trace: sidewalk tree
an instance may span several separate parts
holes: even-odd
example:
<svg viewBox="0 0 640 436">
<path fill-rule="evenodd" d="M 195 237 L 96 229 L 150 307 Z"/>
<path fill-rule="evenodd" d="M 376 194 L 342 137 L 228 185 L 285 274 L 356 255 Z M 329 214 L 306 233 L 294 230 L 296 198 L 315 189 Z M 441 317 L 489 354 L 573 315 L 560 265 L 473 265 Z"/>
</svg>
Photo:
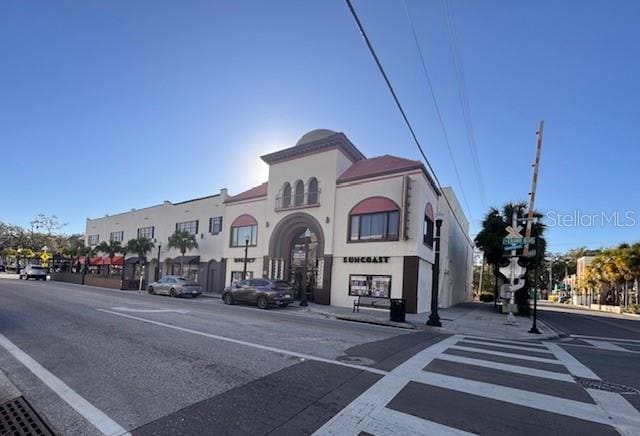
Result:
<svg viewBox="0 0 640 436">
<path fill-rule="evenodd" d="M 122 253 L 123 249 L 122 244 L 118 241 L 103 241 L 97 245 L 96 250 L 108 256 L 110 260 L 110 264 L 107 268 L 107 275 L 109 275 L 110 267 L 113 263 L 113 259 L 117 254 Z"/>
<path fill-rule="evenodd" d="M 168 244 L 168 248 L 174 248 L 179 250 L 181 254 L 181 275 L 184 274 L 184 261 L 185 253 L 193 249 L 197 249 L 198 245 L 196 240 L 195 235 L 183 230 L 176 230 L 174 234 L 169 237 Z"/>
<path fill-rule="evenodd" d="M 146 257 L 149 252 L 156 246 L 150 239 L 142 237 L 132 239 L 127 242 L 126 249 L 127 253 L 135 253 L 138 257 L 138 263 L 141 268 L 146 264 Z M 142 269 L 141 272 L 142 275 Z"/>
</svg>

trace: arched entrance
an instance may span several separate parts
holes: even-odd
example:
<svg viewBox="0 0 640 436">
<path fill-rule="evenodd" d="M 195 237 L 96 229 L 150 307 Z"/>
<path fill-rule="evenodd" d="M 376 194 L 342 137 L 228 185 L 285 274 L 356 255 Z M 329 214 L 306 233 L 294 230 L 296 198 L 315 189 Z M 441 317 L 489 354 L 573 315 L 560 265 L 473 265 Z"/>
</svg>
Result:
<svg viewBox="0 0 640 436">
<path fill-rule="evenodd" d="M 264 269 L 270 277 L 284 280 L 294 283 L 308 284 L 311 291 L 311 299 L 328 305 L 329 290 L 324 279 L 325 273 L 324 236 L 320 223 L 309 214 L 298 212 L 287 216 L 276 225 L 272 233 L 269 244 L 269 254 L 265 259 Z M 306 280 L 304 274 L 305 269 L 307 274 Z"/>
</svg>

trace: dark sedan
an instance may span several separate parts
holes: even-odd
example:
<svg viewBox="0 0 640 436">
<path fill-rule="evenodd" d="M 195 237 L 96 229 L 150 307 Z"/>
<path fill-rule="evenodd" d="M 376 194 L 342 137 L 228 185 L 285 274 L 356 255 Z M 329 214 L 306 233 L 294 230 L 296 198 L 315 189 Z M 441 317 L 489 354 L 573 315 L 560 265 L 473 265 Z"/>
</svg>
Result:
<svg viewBox="0 0 640 436">
<path fill-rule="evenodd" d="M 238 282 L 231 286 L 225 288 L 222 296 L 224 303 L 229 305 L 238 302 L 242 302 L 255 303 L 260 309 L 265 309 L 272 305 L 286 307 L 289 303 L 293 302 L 293 294 L 291 285 L 286 281 L 262 278 L 258 279 L 249 279 Z"/>
</svg>

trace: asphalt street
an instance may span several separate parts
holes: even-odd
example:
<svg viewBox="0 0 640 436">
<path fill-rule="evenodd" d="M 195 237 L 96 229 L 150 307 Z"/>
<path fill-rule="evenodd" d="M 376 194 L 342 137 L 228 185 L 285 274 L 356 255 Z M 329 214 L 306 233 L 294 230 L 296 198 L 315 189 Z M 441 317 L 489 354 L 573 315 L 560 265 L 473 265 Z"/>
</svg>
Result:
<svg viewBox="0 0 640 436">
<path fill-rule="evenodd" d="M 51 282 L 0 280 L 0 366 L 56 434 L 213 435 L 317 435 L 480 434 L 633 434 L 633 428 L 640 428 L 640 414 L 630 406 L 632 395 L 585 389 L 579 378 L 631 384 L 633 375 L 616 378 L 599 366 L 607 364 L 607 353 L 616 353 L 614 359 L 622 358 L 621 371 L 631 371 L 634 341 L 625 335 L 625 352 L 595 341 L 569 337 L 553 342 L 496 340 L 477 336 L 451 335 L 435 330 L 407 330 L 329 319 L 290 308 L 262 311 L 252 306 L 226 306 L 211 298 L 179 299 Z M 588 320 L 576 322 L 584 329 Z"/>
</svg>

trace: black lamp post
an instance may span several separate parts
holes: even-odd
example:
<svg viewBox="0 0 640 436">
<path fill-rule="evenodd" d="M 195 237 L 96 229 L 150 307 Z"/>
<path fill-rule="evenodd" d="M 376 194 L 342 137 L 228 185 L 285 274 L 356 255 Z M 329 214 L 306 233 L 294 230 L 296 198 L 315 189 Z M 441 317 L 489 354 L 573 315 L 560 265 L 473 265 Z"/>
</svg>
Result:
<svg viewBox="0 0 640 436">
<path fill-rule="evenodd" d="M 307 228 L 304 233 L 305 249 L 305 259 L 303 267 L 303 288 L 301 293 L 301 297 L 300 306 L 304 307 L 308 306 L 307 299 L 307 289 L 309 285 L 308 272 L 309 245 L 310 240 L 311 236 L 311 231 Z"/>
<path fill-rule="evenodd" d="M 440 327 L 442 326 L 438 312 L 439 277 L 440 273 L 440 243 L 441 227 L 443 220 L 443 214 L 437 213 L 435 222 L 436 230 L 434 240 L 435 249 L 434 264 L 432 271 L 432 284 L 431 307 L 431 312 L 428 320 L 426 324 L 430 326 Z"/>
<path fill-rule="evenodd" d="M 160 244 L 158 245 L 157 260 L 157 265 L 155 269 L 155 281 L 158 281 L 160 277 L 160 259 L 161 249 L 162 245 Z"/>
<path fill-rule="evenodd" d="M 247 276 L 247 267 L 248 251 L 249 241 L 249 237 L 246 237 L 245 240 L 244 258 L 243 263 L 243 276 L 242 280 L 246 280 L 247 279 L 246 274 Z"/>
<path fill-rule="evenodd" d="M 541 334 L 537 327 L 537 305 L 538 283 L 538 279 L 539 269 L 538 269 L 540 261 L 539 244 L 539 235 L 536 235 L 536 240 L 535 244 L 536 250 L 536 256 L 535 254 L 536 262 L 534 284 L 534 300 L 533 319 L 533 323 L 529 333 L 534 334 Z"/>
</svg>

